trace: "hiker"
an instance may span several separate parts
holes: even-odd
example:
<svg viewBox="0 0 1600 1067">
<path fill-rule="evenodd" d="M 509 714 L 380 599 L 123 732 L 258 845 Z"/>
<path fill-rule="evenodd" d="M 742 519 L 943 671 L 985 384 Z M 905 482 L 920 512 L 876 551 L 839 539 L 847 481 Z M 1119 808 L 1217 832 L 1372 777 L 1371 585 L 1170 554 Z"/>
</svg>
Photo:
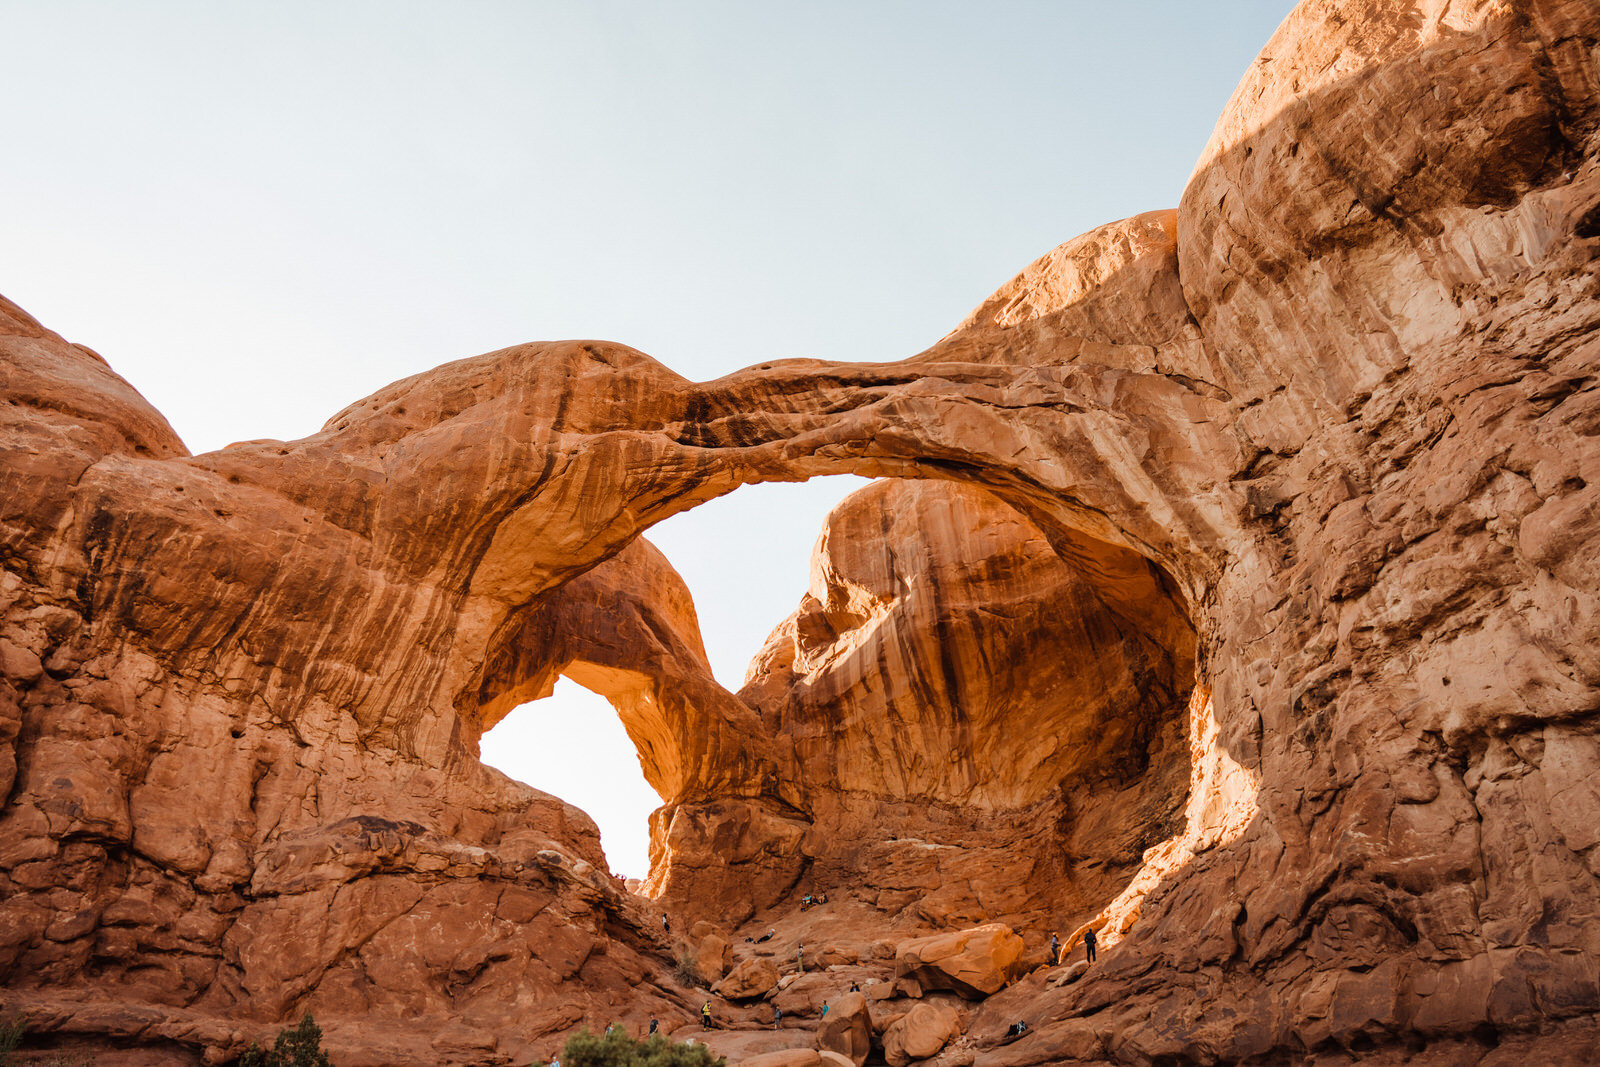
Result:
<svg viewBox="0 0 1600 1067">
<path fill-rule="evenodd" d="M 702 1017 L 703 1029 L 708 1030 L 712 1028 L 712 1011 L 710 1003 L 706 1002 L 703 1006 L 701 1012 Z"/>
<path fill-rule="evenodd" d="M 803 959 L 803 943 L 798 943 L 796 951 L 798 968 L 802 973 L 805 969 Z"/>
<path fill-rule="evenodd" d="M 780 1028 L 782 1016 L 782 1012 L 781 1007 L 774 1006 L 774 1012 L 773 1029 L 776 1030 Z"/>
<path fill-rule="evenodd" d="M 859 981 L 852 981 L 850 989 L 850 992 L 859 992 L 860 988 Z"/>
<path fill-rule="evenodd" d="M 830 1007 L 828 1003 L 824 1002 L 821 1013 L 819 1019 L 825 1019 Z"/>
<path fill-rule="evenodd" d="M 649 1026 L 647 1036 L 652 1036 L 657 1032 L 659 1023 L 657 1018 L 652 1017 L 649 1022 Z"/>
<path fill-rule="evenodd" d="M 664 932 L 670 935 L 670 925 L 668 917 L 663 913 L 661 920 Z"/>
<path fill-rule="evenodd" d="M 1025 1021 L 1018 1021 L 1010 1026 L 1006 1034 L 1006 1038 L 1013 1038 L 1022 1036 L 1026 1032 L 1028 1028 Z"/>
<path fill-rule="evenodd" d="M 1084 940 L 1087 961 L 1091 963 L 1096 960 L 1097 935 L 1095 929 L 1091 927 L 1084 932 Z"/>
<path fill-rule="evenodd" d="M 1051 966 L 1056 965 L 1059 961 L 1059 941 L 1056 933 L 1052 932 L 1050 936 L 1050 947 L 1049 962 Z"/>
<path fill-rule="evenodd" d="M 775 933 L 775 929 L 768 929 L 770 930 L 759 938 L 756 939 L 755 943 L 759 944 L 764 943 L 772 939 Z"/>
</svg>

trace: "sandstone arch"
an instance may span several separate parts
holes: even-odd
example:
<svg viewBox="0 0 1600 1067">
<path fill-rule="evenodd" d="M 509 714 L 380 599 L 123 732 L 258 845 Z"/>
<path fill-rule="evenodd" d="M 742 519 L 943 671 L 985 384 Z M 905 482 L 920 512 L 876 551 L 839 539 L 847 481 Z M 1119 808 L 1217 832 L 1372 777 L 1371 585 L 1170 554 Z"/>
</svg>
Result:
<svg viewBox="0 0 1600 1067">
<path fill-rule="evenodd" d="M 980 1039 L 1018 1006 L 1051 1020 L 996 1061 L 1222 1061 L 1427 1045 L 1443 1058 L 1592 1059 L 1597 925 L 1596 664 L 1596 293 L 1600 22 L 1586 0 L 1457 3 L 1308 0 L 1287 20 L 1230 105 L 1177 210 L 1106 226 L 1045 256 L 930 351 L 897 365 L 768 364 L 698 386 L 617 345 L 527 345 L 441 368 L 356 404 L 314 437 L 188 457 L 161 418 L 99 360 L 5 304 L 0 507 L 0 836 L 4 983 L 55 1028 L 237 1052 L 252 1015 L 263 1026 L 301 1005 L 447 1032 L 436 1060 L 474 1061 L 506 1026 L 560 1033 L 559 1002 L 605 1013 L 608 993 L 659 973 L 647 907 L 591 877 L 598 855 L 582 814 L 491 774 L 466 757 L 498 669 L 484 660 L 519 614 L 625 548 L 652 520 L 747 482 L 835 471 L 979 481 L 1037 524 L 1063 558 L 1085 554 L 1084 535 L 1160 565 L 1194 622 L 1217 748 L 1261 779 L 1261 814 L 1232 845 L 1200 849 L 1175 877 L 1155 879 L 1111 967 L 1061 991 L 1021 985 L 973 1022 Z M 751 749 L 734 714 L 679 764 L 687 798 Z M 384 961 L 416 943 L 431 953 L 410 971 Z M 536 961 L 520 939 L 531 928 L 556 947 Z M 660 986 L 637 994 L 654 1009 L 682 1010 Z M 1140 570 L 1101 563 L 1107 591 Z M 405 1063 L 411 1039 L 379 1052 Z"/>
<path fill-rule="evenodd" d="M 853 494 L 828 518 L 814 563 L 820 582 L 752 664 L 753 677 L 737 696 L 716 684 L 700 647 L 692 603 L 676 574 L 642 538 L 596 569 L 550 592 L 495 638 L 476 712 L 485 728 L 516 704 L 546 693 L 560 672 L 611 699 L 634 741 L 647 776 L 667 803 L 655 818 L 650 890 L 686 916 L 734 920 L 777 902 L 807 873 L 807 889 L 835 891 L 874 885 L 889 866 L 924 882 L 924 892 L 883 894 L 885 920 L 913 901 L 919 916 L 1044 922 L 1039 913 L 1068 909 L 1054 925 L 1072 925 L 1104 905 L 1137 870 L 1141 851 L 1181 829 L 1191 761 L 1186 710 L 1194 680 L 1195 633 L 1157 574 L 1103 592 L 1096 573 L 1058 558 L 1036 526 L 987 492 L 952 482 L 886 480 Z M 920 852 L 930 840 L 945 850 L 931 869 Z M 879 869 L 859 866 L 864 849 Z"/>
</svg>

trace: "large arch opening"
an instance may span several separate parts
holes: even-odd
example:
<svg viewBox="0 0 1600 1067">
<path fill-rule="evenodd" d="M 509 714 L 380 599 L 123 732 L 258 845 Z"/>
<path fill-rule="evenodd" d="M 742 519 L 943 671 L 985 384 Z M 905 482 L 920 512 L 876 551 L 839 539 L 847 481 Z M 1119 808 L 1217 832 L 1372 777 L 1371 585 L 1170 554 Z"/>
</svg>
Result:
<svg viewBox="0 0 1600 1067">
<path fill-rule="evenodd" d="M 1102 364 L 976 362 L 989 348 L 950 363 L 943 348 L 897 364 L 839 365 L 800 360 L 760 365 L 710 383 L 688 383 L 624 346 L 575 342 L 506 350 L 461 373 L 516 384 L 505 429 L 523 476 L 472 540 L 466 589 L 486 619 L 462 650 L 464 686 L 453 687 L 454 738 L 469 745 L 518 706 L 544 694 L 563 672 L 609 696 L 664 807 L 652 817 L 650 895 L 686 917 L 741 923 L 816 889 L 890 879 L 899 883 L 860 902 L 876 914 L 934 927 L 986 918 L 1066 925 L 1132 884 L 1156 838 L 1194 826 L 1192 738 L 1208 702 L 1195 668 L 1204 620 L 1193 611 L 1213 593 L 1233 532 L 1215 471 L 1232 469 L 1239 447 L 1205 418 L 1208 402 L 1173 379 Z M 989 569 L 1004 584 L 1027 567 L 966 559 L 953 583 L 895 565 L 905 589 L 817 590 L 792 621 L 788 656 L 763 652 L 769 682 L 737 694 L 717 682 L 705 656 L 687 587 L 643 534 L 663 520 L 749 485 L 843 473 L 900 480 L 988 501 L 976 529 L 1009 527 L 1075 583 L 1073 596 L 1045 595 L 1041 610 L 1078 603 L 1077 637 L 1093 647 L 1067 703 L 1091 709 L 1076 729 L 1017 729 L 1016 704 L 1051 697 L 1030 683 L 988 678 L 1050 660 L 1050 648 L 1015 625 L 1010 645 L 973 644 L 972 669 L 948 661 L 947 615 L 922 632 L 882 621 L 917 602 L 923 587 L 954 588 Z M 923 689 L 858 716 L 849 700 L 815 702 L 876 637 L 888 634 Z M 970 628 L 1016 620 L 981 594 L 961 618 Z M 539 408 L 543 389 L 561 397 L 627 395 L 596 409 Z M 938 524 L 915 521 L 889 539 L 912 537 Z M 930 873 L 932 855 L 965 857 Z M 862 523 L 859 544 L 887 534 Z"/>
<path fill-rule="evenodd" d="M 754 656 L 744 688 L 720 683 L 706 657 L 689 592 L 663 556 L 640 539 L 602 566 L 546 595 L 502 634 L 479 694 L 484 724 L 492 726 L 563 673 L 609 698 L 663 804 L 652 819 L 649 894 L 690 918 L 768 921 L 803 895 L 843 893 L 869 920 L 936 928 L 1002 919 L 1039 928 L 1072 926 L 1125 899 L 1149 851 L 1183 836 L 1192 801 L 1196 633 L 1177 585 L 1161 568 L 1130 550 L 1063 527 L 1050 532 L 985 488 L 946 480 L 886 479 L 860 490 L 828 516 L 802 582 L 790 584 L 791 612 Z"/>
</svg>

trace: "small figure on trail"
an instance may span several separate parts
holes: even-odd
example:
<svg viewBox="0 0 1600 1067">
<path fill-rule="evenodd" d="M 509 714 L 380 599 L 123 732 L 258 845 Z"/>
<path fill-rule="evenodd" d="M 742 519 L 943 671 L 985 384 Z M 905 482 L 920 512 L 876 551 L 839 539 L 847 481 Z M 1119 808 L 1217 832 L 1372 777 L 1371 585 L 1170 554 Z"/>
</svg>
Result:
<svg viewBox="0 0 1600 1067">
<path fill-rule="evenodd" d="M 819 893 L 816 897 L 813 903 L 816 905 L 820 905 L 828 903 L 828 898 L 826 893 Z"/>
<path fill-rule="evenodd" d="M 828 1003 L 824 1002 L 822 1009 L 821 1014 L 819 1018 L 825 1019 L 830 1007 Z"/>
<path fill-rule="evenodd" d="M 652 1017 L 649 1022 L 649 1026 L 647 1036 L 653 1035 L 657 1032 L 659 1024 L 658 1019 L 654 1017 Z"/>
<path fill-rule="evenodd" d="M 805 969 L 803 958 L 803 943 L 799 943 L 798 942 L 796 952 L 798 968 L 803 973 Z"/>
<path fill-rule="evenodd" d="M 773 938 L 775 931 L 774 929 L 768 929 L 770 930 L 754 941 L 758 944 L 766 942 Z"/>
<path fill-rule="evenodd" d="M 1006 1036 L 1008 1038 L 1014 1038 L 1019 1037 L 1027 1032 L 1028 1027 L 1026 1021 L 1019 1021 L 1012 1024 L 1008 1030 Z"/>
<path fill-rule="evenodd" d="M 710 1003 L 706 1001 L 701 1010 L 703 1029 L 709 1030 L 713 1028 L 712 1019 L 712 1011 Z"/>
<path fill-rule="evenodd" d="M 1059 941 L 1056 933 L 1052 932 L 1050 936 L 1050 946 L 1049 963 L 1053 966 L 1057 964 L 1059 960 Z"/>
<path fill-rule="evenodd" d="M 661 920 L 664 932 L 670 934 L 670 923 L 668 917 L 663 913 Z"/>
<path fill-rule="evenodd" d="M 1086 958 L 1088 962 L 1094 962 L 1096 958 L 1097 940 L 1097 935 L 1095 929 L 1091 927 L 1084 932 L 1084 941 L 1086 952 Z"/>
<path fill-rule="evenodd" d="M 780 1028 L 783 1013 L 780 1007 L 774 1006 L 774 1012 L 773 1029 L 776 1030 Z"/>
<path fill-rule="evenodd" d="M 850 992 L 860 992 L 860 986 L 859 981 L 852 981 L 850 989 Z"/>
</svg>

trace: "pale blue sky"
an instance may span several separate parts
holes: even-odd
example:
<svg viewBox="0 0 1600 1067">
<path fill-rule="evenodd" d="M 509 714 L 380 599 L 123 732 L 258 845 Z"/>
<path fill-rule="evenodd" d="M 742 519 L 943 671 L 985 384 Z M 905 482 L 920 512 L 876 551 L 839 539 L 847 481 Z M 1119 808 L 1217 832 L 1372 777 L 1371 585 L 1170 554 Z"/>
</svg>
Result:
<svg viewBox="0 0 1600 1067">
<path fill-rule="evenodd" d="M 1173 204 L 1231 89 L 1292 4 L 1286 1 L 710 3 L 85 2 L 0 0 L 8 46 L 0 84 L 8 108 L 0 193 L 0 290 L 60 332 L 99 351 L 163 411 L 195 452 L 244 438 L 306 435 L 344 405 L 395 379 L 446 361 L 528 340 L 594 336 L 632 344 L 694 380 L 780 357 L 891 360 L 925 348 L 1032 258 L 1099 223 Z M 806 557 L 825 511 L 849 486 L 842 480 L 750 489 L 664 524 L 653 534 L 694 590 L 717 673 L 736 687 L 750 655 L 804 591 Z M 599 819 L 616 869 L 642 872 L 643 798 L 612 812 L 621 781 L 589 799 L 552 779 L 565 740 L 582 753 L 620 744 L 620 726 L 574 704 L 570 714 L 525 715 L 541 742 L 509 744 L 490 761 L 585 806 Z M 630 789 L 642 784 L 627 750 L 617 750 Z"/>
</svg>

